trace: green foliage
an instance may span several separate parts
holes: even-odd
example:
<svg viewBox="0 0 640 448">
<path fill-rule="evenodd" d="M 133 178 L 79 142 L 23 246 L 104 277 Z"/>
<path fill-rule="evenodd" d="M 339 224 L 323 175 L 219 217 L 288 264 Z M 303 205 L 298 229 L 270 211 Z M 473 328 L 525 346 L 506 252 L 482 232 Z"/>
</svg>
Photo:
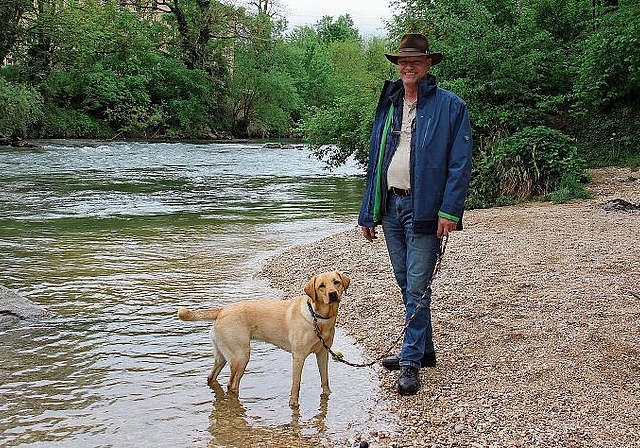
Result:
<svg viewBox="0 0 640 448">
<path fill-rule="evenodd" d="M 603 15 L 597 20 L 597 29 L 587 37 L 582 47 L 583 55 L 581 62 L 578 66 L 578 74 L 575 84 L 575 89 L 582 109 L 605 108 L 618 102 L 625 102 L 630 98 L 638 99 L 640 95 L 640 2 L 633 0 L 621 0 L 618 8 Z"/>
<path fill-rule="evenodd" d="M 176 138 L 192 138 L 209 137 L 213 134 L 226 132 L 230 125 L 225 113 L 217 83 L 212 82 L 210 75 L 199 69 L 188 69 L 182 61 L 174 59 L 159 57 L 148 77 L 146 87 L 149 94 L 150 108 L 153 112 L 150 116 L 149 125 L 150 129 L 156 129 L 162 134 Z"/>
<path fill-rule="evenodd" d="M 84 138 L 105 139 L 114 137 L 114 131 L 107 126 L 105 122 L 90 116 L 84 112 L 71 109 L 62 108 L 49 104 L 44 108 L 43 120 L 39 123 L 37 136 L 51 138 Z"/>
<path fill-rule="evenodd" d="M 203 138 L 230 135 L 238 137 L 302 137 L 331 168 L 352 157 L 363 165 L 367 162 L 370 129 L 375 105 L 384 79 L 397 79 L 397 67 L 386 60 L 382 53 L 395 50 L 399 37 L 406 32 L 425 32 L 430 38 L 432 50 L 444 52 L 445 60 L 433 69 L 441 86 L 459 94 L 469 105 L 476 148 L 469 204 L 475 207 L 503 204 L 532 195 L 543 195 L 557 187 L 566 169 L 578 180 L 583 159 L 594 165 L 617 163 L 637 165 L 640 158 L 640 3 L 634 0 L 620 0 L 617 9 L 583 0 L 496 0 L 488 3 L 475 0 L 391 0 L 395 14 L 388 23 L 389 37 L 362 40 L 349 15 L 326 16 L 313 26 L 301 26 L 285 36 L 285 20 L 278 19 L 271 2 L 248 2 L 245 8 L 213 0 L 182 0 L 162 3 L 163 10 L 151 4 L 90 0 L 80 2 L 5 0 L 0 6 L 0 55 L 9 54 L 16 65 L 1 70 L 6 80 L 0 87 L 7 110 L 15 112 L 0 117 L 2 131 L 26 136 Z"/>
<path fill-rule="evenodd" d="M 301 114 L 301 102 L 295 82 L 302 65 L 299 53 L 291 52 L 289 47 L 265 35 L 258 46 L 254 41 L 236 44 L 234 55 L 234 70 L 230 85 L 230 99 L 232 107 L 233 131 L 235 135 L 243 137 L 256 137 L 265 138 L 270 136 L 291 134 L 294 126 L 292 119 Z"/>
<path fill-rule="evenodd" d="M 167 2 L 157 2 L 158 6 L 155 10 L 156 16 L 147 21 L 153 23 L 160 13 L 170 32 L 170 36 L 166 43 L 169 54 L 180 59 L 190 69 L 199 69 L 212 76 L 219 76 L 223 74 L 224 56 L 225 52 L 228 48 L 227 42 L 238 34 L 249 33 L 257 29 L 246 30 L 256 18 L 246 14 L 245 9 L 235 7 L 232 2 L 222 2 L 214 0 L 178 0 Z M 258 30 L 266 29 L 268 34 L 276 24 L 261 19 L 265 15 L 259 12 L 257 16 L 260 22 Z M 215 36 L 223 36 L 216 40 Z M 142 11 L 148 10 L 143 6 Z"/>
<path fill-rule="evenodd" d="M 548 194 L 558 186 L 562 178 L 567 176 L 582 180 L 585 176 L 583 162 L 577 157 L 577 149 L 573 140 L 560 132 L 549 128 L 541 126 L 524 130 L 496 143 L 491 149 L 491 154 L 486 155 L 493 158 L 496 174 L 501 192 L 517 200 L 521 200 L 534 196 L 542 196 Z"/>
<path fill-rule="evenodd" d="M 530 3 L 530 15 L 533 21 L 534 26 L 549 33 L 561 45 L 574 43 L 582 39 L 582 37 L 588 25 L 593 12 L 589 7 L 589 3 L 582 0 L 539 0 Z"/>
<path fill-rule="evenodd" d="M 470 209 L 483 208 L 488 208 L 497 204 L 501 195 L 500 188 L 500 180 L 497 172 L 495 168 L 495 161 L 490 152 L 487 151 L 478 156 L 475 156 L 472 166 L 472 174 L 468 194 L 466 200 L 465 206 Z"/>
<path fill-rule="evenodd" d="M 576 124 L 575 131 L 577 138 L 578 148 L 580 156 L 585 159 L 588 165 L 596 167 L 616 165 L 633 166 L 635 160 L 640 158 L 640 114 L 640 101 L 615 104 L 608 108 L 605 114 L 594 110 L 584 114 L 581 121 Z"/>
<path fill-rule="evenodd" d="M 314 29 L 307 27 L 300 27 L 291 34 L 285 44 L 289 48 L 292 63 L 295 59 L 296 74 L 292 74 L 298 94 L 302 103 L 310 109 L 323 107 L 331 103 L 336 96 L 332 88 L 331 81 L 332 64 L 328 53 L 318 34 Z"/>
<path fill-rule="evenodd" d="M 0 3 L 0 61 L 1 63 L 14 47 L 16 43 L 23 31 L 23 16 L 33 3 L 28 0 L 2 0 Z"/>
<path fill-rule="evenodd" d="M 371 131 L 371 122 L 361 118 L 373 116 L 375 105 L 371 100 L 363 95 L 352 95 L 338 100 L 332 108 L 315 110 L 312 118 L 304 122 L 303 132 L 315 155 L 326 163 L 328 167 L 333 168 L 342 165 L 352 154 L 356 161 L 362 165 L 366 163 L 368 152 L 369 135 Z"/>
<path fill-rule="evenodd" d="M 584 187 L 581 181 L 577 177 L 570 175 L 562 177 L 556 190 L 555 190 L 549 194 L 549 198 L 553 203 L 558 204 L 567 202 L 573 199 L 590 199 L 592 196 Z"/>
<path fill-rule="evenodd" d="M 543 124 L 555 127 L 564 124 L 571 106 L 570 98 L 572 71 L 568 50 L 552 33 L 536 24 L 538 2 L 529 2 L 517 8 L 510 2 L 489 3 L 472 0 L 458 0 L 450 2 L 431 2 L 426 0 L 415 2 L 411 8 L 405 10 L 400 22 L 412 27 L 411 31 L 428 32 L 433 49 L 445 53 L 445 61 L 433 69 L 442 86 L 455 92 L 468 102 L 476 135 L 491 139 L 499 138 L 530 126 Z M 545 5 L 552 0 L 544 0 Z M 573 27 L 581 30 L 578 24 Z"/>
<path fill-rule="evenodd" d="M 306 141 L 312 148 L 317 157 L 323 160 L 330 167 L 341 166 L 351 155 L 360 165 L 366 165 L 368 155 L 369 141 L 374 112 L 383 78 L 367 69 L 376 65 L 375 59 L 383 58 L 382 53 L 373 53 L 367 50 L 366 43 L 355 40 L 330 43 L 326 50 L 330 57 L 331 72 L 329 76 L 331 88 L 335 95 L 330 102 L 318 107 L 312 108 L 301 129 Z M 379 45 L 379 41 L 372 42 Z"/>
<path fill-rule="evenodd" d="M 636 171 L 640 169 L 640 154 L 633 154 L 628 157 L 625 161 L 625 165 L 630 167 L 633 171 Z"/>
<path fill-rule="evenodd" d="M 598 17 L 594 24 L 595 30 L 591 33 L 580 47 L 584 53 L 577 67 L 577 77 L 573 87 L 577 101 L 575 112 L 578 119 L 575 132 L 579 139 L 580 152 L 589 163 L 595 166 L 604 166 L 613 164 L 632 165 L 640 155 L 640 128 L 637 124 L 640 120 L 640 5 L 637 1 L 621 0 L 618 8 L 610 10 Z"/>
<path fill-rule="evenodd" d="M 325 44 L 329 44 L 340 41 L 359 40 L 360 38 L 358 31 L 354 26 L 354 22 L 348 13 L 340 16 L 334 21 L 332 16 L 323 16 L 321 20 L 316 23 L 315 28 L 321 41 Z"/>
<path fill-rule="evenodd" d="M 397 67 L 389 62 L 383 55 L 389 52 L 389 43 L 387 39 L 373 37 L 365 42 L 364 49 L 366 64 L 366 71 L 372 75 L 376 82 L 380 83 L 384 80 L 393 79 L 397 78 Z"/>
<path fill-rule="evenodd" d="M 27 86 L 11 83 L 0 77 L 0 111 L 0 136 L 12 137 L 13 136 L 24 136 L 28 133 L 28 128 L 36 122 L 42 117 L 42 98 L 37 92 Z"/>
<path fill-rule="evenodd" d="M 39 86 L 50 114 L 45 117 L 41 131 L 49 130 L 57 135 L 68 135 L 73 130 L 77 130 L 77 137 L 106 133 L 104 128 L 111 129 L 111 134 L 133 137 L 167 136 L 176 137 L 205 137 L 211 135 L 212 121 L 222 128 L 219 85 L 200 69 L 190 69 L 180 59 L 170 58 L 159 49 L 170 36 L 169 29 L 158 21 L 142 21 L 130 11 L 109 3 L 103 5 L 89 2 L 82 8 L 66 8 L 47 10 L 40 15 L 36 26 L 47 30 L 48 38 L 54 48 L 58 65 L 39 74 L 42 64 L 32 61 L 26 66 L 35 69 L 26 71 L 31 79 L 35 76 L 42 78 Z M 72 116 L 78 119 L 77 126 L 69 122 Z"/>
<path fill-rule="evenodd" d="M 534 197 L 544 197 L 548 195 L 551 200 L 563 202 L 572 198 L 585 197 L 586 192 L 580 183 L 588 180 L 588 174 L 584 169 L 584 164 L 578 155 L 574 140 L 558 131 L 540 126 L 516 133 L 509 137 L 487 143 L 480 154 L 476 155 L 474 160 L 472 178 L 466 205 L 470 208 L 484 208 L 496 205 L 507 205 Z"/>
</svg>

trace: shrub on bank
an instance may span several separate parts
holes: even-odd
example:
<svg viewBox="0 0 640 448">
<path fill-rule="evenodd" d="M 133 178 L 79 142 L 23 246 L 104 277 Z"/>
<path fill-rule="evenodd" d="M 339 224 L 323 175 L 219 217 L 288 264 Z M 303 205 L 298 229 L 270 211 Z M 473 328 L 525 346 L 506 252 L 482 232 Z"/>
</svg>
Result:
<svg viewBox="0 0 640 448">
<path fill-rule="evenodd" d="M 0 109 L 3 111 L 0 114 L 0 136 L 11 137 L 24 137 L 33 123 L 37 122 L 42 116 L 42 99 L 38 92 L 24 85 L 12 83 L 0 77 Z"/>
<path fill-rule="evenodd" d="M 555 198 L 565 200 L 583 195 L 578 185 L 587 179 L 584 162 L 578 155 L 577 148 L 573 139 L 559 131 L 543 126 L 539 126 L 518 132 L 510 136 L 489 144 L 476 159 L 467 205 L 471 208 L 482 208 L 494 205 L 502 205 L 537 197 L 545 197 L 562 186 L 564 194 Z"/>
</svg>

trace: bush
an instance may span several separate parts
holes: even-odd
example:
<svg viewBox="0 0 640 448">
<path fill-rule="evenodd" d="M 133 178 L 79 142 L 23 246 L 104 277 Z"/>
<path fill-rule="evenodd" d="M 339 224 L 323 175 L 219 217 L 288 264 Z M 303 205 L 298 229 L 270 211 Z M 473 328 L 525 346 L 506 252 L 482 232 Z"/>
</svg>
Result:
<svg viewBox="0 0 640 448">
<path fill-rule="evenodd" d="M 497 204 L 500 195 L 499 184 L 499 180 L 495 168 L 494 160 L 490 153 L 484 152 L 474 160 L 470 185 L 465 207 L 469 209 L 482 208 L 488 208 Z"/>
<path fill-rule="evenodd" d="M 587 34 L 582 44 L 583 54 L 577 68 L 578 76 L 574 85 L 574 89 L 580 108 L 585 110 L 602 109 L 617 103 L 627 104 L 630 99 L 637 98 L 640 93 L 640 3 L 636 0 L 622 0 L 617 8 L 613 8 L 598 18 L 594 32 Z"/>
<path fill-rule="evenodd" d="M 509 137 L 491 142 L 486 142 L 480 153 L 475 157 L 470 188 L 466 203 L 467 208 L 486 208 L 497 205 L 508 205 L 537 196 L 543 196 L 555 202 L 563 202 L 569 199 L 587 197 L 588 194 L 580 184 L 588 179 L 588 174 L 584 169 L 584 163 L 577 153 L 577 149 L 572 139 L 558 131 L 540 126 L 519 132 Z"/>
<path fill-rule="evenodd" d="M 640 120 L 640 100 L 614 106 L 605 111 L 596 111 L 582 118 L 577 132 L 579 153 L 586 161 L 589 166 L 596 167 L 618 165 L 636 167 L 640 158 L 640 128 L 637 124 Z"/>
<path fill-rule="evenodd" d="M 39 126 L 39 134 L 41 137 L 54 138 L 112 138 L 115 133 L 110 129 L 106 123 L 93 117 L 82 111 L 67 109 L 49 105 L 42 121 Z"/>
<path fill-rule="evenodd" d="M 24 137 L 32 125 L 42 117 L 42 98 L 37 92 L 27 86 L 11 83 L 0 77 L 0 107 L 2 111 L 0 114 L 0 136 L 4 136 L 8 137 L 17 136 Z"/>
<path fill-rule="evenodd" d="M 539 126 L 518 132 L 498 143 L 493 149 L 494 162 L 501 192 L 518 200 L 526 199 L 532 196 L 543 196 L 548 194 L 556 188 L 564 176 L 570 176 L 582 181 L 585 177 L 584 163 L 578 156 L 573 139 L 558 131 L 543 126 Z"/>
<path fill-rule="evenodd" d="M 592 197 L 590 193 L 585 189 L 580 180 L 573 176 L 563 176 L 557 189 L 547 196 L 553 203 L 558 204 L 566 202 L 572 199 L 588 199 Z"/>
</svg>

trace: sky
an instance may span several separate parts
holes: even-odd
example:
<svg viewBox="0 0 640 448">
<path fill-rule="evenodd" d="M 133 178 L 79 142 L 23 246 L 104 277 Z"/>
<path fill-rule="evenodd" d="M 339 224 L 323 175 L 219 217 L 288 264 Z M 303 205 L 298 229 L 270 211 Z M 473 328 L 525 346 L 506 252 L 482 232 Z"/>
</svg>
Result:
<svg viewBox="0 0 640 448">
<path fill-rule="evenodd" d="M 354 22 L 354 26 L 363 37 L 382 36 L 386 34 L 384 27 L 383 19 L 389 19 L 392 13 L 388 4 L 388 0 L 278 0 L 285 10 L 290 29 L 303 25 L 308 25 L 312 26 L 326 14 L 336 19 L 341 15 L 349 14 Z"/>
</svg>

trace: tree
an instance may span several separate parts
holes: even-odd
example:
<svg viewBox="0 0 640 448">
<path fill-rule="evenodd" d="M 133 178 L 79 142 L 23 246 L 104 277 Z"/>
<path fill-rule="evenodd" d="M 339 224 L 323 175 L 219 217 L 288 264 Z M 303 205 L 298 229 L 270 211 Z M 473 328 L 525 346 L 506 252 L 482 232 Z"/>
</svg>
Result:
<svg viewBox="0 0 640 448">
<path fill-rule="evenodd" d="M 334 21 L 332 16 L 324 16 L 316 23 L 315 28 L 321 41 L 327 44 L 338 41 L 360 40 L 359 32 L 354 26 L 354 22 L 348 13 L 340 16 Z"/>
<path fill-rule="evenodd" d="M 285 43 L 292 55 L 292 59 L 297 60 L 299 66 L 294 76 L 295 85 L 302 102 L 308 108 L 322 108 L 332 103 L 335 93 L 331 84 L 331 77 L 332 67 L 330 57 L 316 30 L 307 26 L 296 28 L 288 37 Z"/>
<path fill-rule="evenodd" d="M 485 139 L 499 138 L 530 126 L 544 124 L 554 127 L 565 126 L 571 106 L 571 88 L 574 77 L 572 58 L 576 57 L 573 49 L 565 44 L 565 40 L 582 32 L 586 24 L 579 19 L 588 16 L 588 9 L 584 4 L 581 10 L 575 1 L 543 0 L 518 3 L 512 2 L 478 2 L 474 0 L 457 0 L 449 2 L 432 2 L 417 1 L 399 17 L 397 32 L 402 32 L 401 27 L 409 26 L 416 27 L 409 30 L 428 33 L 433 48 L 444 53 L 445 61 L 433 69 L 442 83 L 468 101 L 476 135 Z M 554 23 L 564 24 L 575 20 L 570 32 L 564 31 L 556 36 L 551 31 L 565 28 L 549 24 L 550 17 L 545 14 L 551 4 L 556 5 Z M 546 18 L 543 29 L 539 23 L 542 17 Z"/>
<path fill-rule="evenodd" d="M 331 73 L 330 78 L 331 90 L 334 94 L 330 103 L 322 107 L 312 108 L 308 117 L 303 124 L 302 129 L 305 139 L 312 147 L 316 156 L 332 167 L 341 166 L 352 155 L 358 163 L 365 166 L 368 153 L 369 137 L 373 120 L 374 111 L 386 73 L 381 73 L 369 70 L 380 66 L 380 58 L 384 58 L 382 53 L 369 51 L 367 45 L 357 40 L 332 42 L 326 49 L 331 61 Z M 369 44 L 380 49 L 380 40 L 374 39 Z"/>
<path fill-rule="evenodd" d="M 607 108 L 613 104 L 640 98 L 640 3 L 628 0 L 622 3 L 618 9 L 600 17 L 597 31 L 589 35 L 583 45 L 584 55 L 579 66 L 578 76 L 575 86 L 583 108 Z"/>
<path fill-rule="evenodd" d="M 217 41 L 231 41 L 238 36 L 243 34 L 245 30 L 244 20 L 245 16 L 243 9 L 237 8 L 232 5 L 213 0 L 161 0 L 154 3 L 156 13 L 164 14 L 168 23 L 174 26 L 177 32 L 176 39 L 177 46 L 182 51 L 178 53 L 183 59 L 189 69 L 201 69 L 208 73 L 215 75 L 219 73 L 218 66 L 221 62 L 216 51 L 220 49 Z"/>
<path fill-rule="evenodd" d="M 640 157 L 640 131 L 637 125 L 640 119 L 640 4 L 634 0 L 619 1 L 618 8 L 612 9 L 597 18 L 598 25 L 595 31 L 589 35 L 581 46 L 584 53 L 577 67 L 577 76 L 574 89 L 578 102 L 575 111 L 577 116 L 578 130 L 581 142 L 582 155 L 593 163 L 602 164 L 620 163 L 624 159 L 631 160 L 636 166 Z"/>
<path fill-rule="evenodd" d="M 284 23 L 259 10 L 256 14 L 249 15 L 245 23 L 248 37 L 236 39 L 233 49 L 232 75 L 229 101 L 231 105 L 234 135 L 246 137 L 290 136 L 293 132 L 292 116 L 300 115 L 301 104 L 295 80 L 300 77 L 299 73 L 300 69 L 299 59 L 283 41 L 280 37 L 284 29 Z"/>
<path fill-rule="evenodd" d="M 43 95 L 47 112 L 41 127 L 44 134 L 62 137 L 102 137 L 117 134 L 128 136 L 207 136 L 212 132 L 210 123 L 223 123 L 220 98 L 221 94 L 211 75 L 200 69 L 190 69 L 179 59 L 167 57 L 174 50 L 167 44 L 172 38 L 172 28 L 160 20 L 141 20 L 137 12 L 121 8 L 112 3 L 105 5 L 87 2 L 82 8 L 70 7 L 43 9 L 32 27 L 49 42 L 50 49 L 42 62 L 35 52 L 20 68 L 31 79 L 40 79 L 39 88 Z"/>
<path fill-rule="evenodd" d="M 24 14 L 31 6 L 32 2 L 28 0 L 0 0 L 0 66 L 10 53 L 22 32 L 22 22 Z"/>
<path fill-rule="evenodd" d="M 235 136 L 246 137 L 257 137 L 264 138 L 275 135 L 291 135 L 293 131 L 293 124 L 291 120 L 291 113 L 300 109 L 300 100 L 294 83 L 293 68 L 296 60 L 288 56 L 288 48 L 279 43 L 274 43 L 269 52 L 256 51 L 255 47 L 247 43 L 237 43 L 234 53 L 234 70 L 231 82 L 230 99 L 232 103 L 233 131 Z"/>
</svg>

